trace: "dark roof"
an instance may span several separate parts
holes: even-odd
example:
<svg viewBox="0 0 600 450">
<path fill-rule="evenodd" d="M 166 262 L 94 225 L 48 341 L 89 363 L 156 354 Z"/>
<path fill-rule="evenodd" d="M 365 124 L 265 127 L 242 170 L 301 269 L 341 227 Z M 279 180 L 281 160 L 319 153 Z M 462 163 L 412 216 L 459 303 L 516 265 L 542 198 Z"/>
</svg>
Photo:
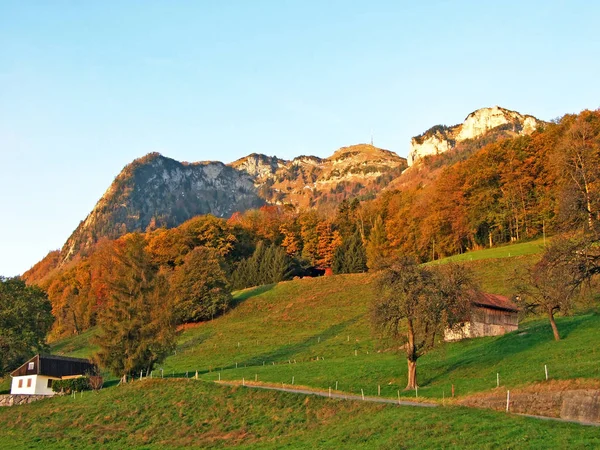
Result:
<svg viewBox="0 0 600 450">
<path fill-rule="evenodd" d="M 486 307 L 494 309 L 514 312 L 518 312 L 519 310 L 518 306 L 513 303 L 510 299 L 502 295 L 479 292 L 475 294 L 475 298 L 471 301 L 477 306 Z"/>
<path fill-rule="evenodd" d="M 97 366 L 86 359 L 68 357 L 53 355 L 45 355 L 41 354 L 35 356 L 11 373 L 11 376 L 40 375 L 58 377 L 91 374 L 97 372 Z M 29 368 L 29 363 L 33 363 L 33 368 Z"/>
</svg>

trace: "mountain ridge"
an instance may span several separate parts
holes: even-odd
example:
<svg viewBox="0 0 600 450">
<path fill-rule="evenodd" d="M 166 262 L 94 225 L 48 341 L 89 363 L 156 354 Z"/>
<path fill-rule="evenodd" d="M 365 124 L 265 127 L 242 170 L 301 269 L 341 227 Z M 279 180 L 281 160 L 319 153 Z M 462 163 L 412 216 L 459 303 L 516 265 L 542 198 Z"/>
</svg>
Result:
<svg viewBox="0 0 600 450">
<path fill-rule="evenodd" d="M 469 114 L 463 123 L 452 127 L 435 126 L 411 140 L 411 150 L 408 160 L 391 151 L 368 144 L 359 144 L 341 147 L 325 158 L 309 155 L 301 155 L 289 160 L 254 152 L 227 164 L 217 161 L 180 162 L 156 153 L 151 153 L 128 164 L 116 177 L 94 208 L 71 235 L 61 250 L 61 261 L 64 262 L 83 252 L 103 237 L 114 239 L 126 233 L 164 227 L 174 227 L 197 215 L 210 214 L 225 218 L 233 214 L 264 205 L 288 205 L 296 209 L 318 208 L 330 212 L 343 200 L 348 198 L 371 199 L 382 191 L 401 185 L 401 175 L 407 168 L 429 154 L 438 154 L 454 148 L 458 142 L 480 137 L 493 130 L 505 129 L 508 135 L 529 134 L 545 123 L 533 117 L 499 107 L 479 109 Z"/>
</svg>

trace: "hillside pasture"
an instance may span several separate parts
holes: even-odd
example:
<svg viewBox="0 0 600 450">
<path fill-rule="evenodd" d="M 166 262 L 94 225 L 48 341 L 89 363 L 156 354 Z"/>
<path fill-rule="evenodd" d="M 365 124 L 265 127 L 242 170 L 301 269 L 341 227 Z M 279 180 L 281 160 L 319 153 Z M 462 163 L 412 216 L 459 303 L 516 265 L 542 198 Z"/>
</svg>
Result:
<svg viewBox="0 0 600 450">
<path fill-rule="evenodd" d="M 23 449 L 39 448 L 50 449 L 113 449 L 134 448 L 154 449 L 173 448 L 251 448 L 255 449 L 308 448 L 440 448 L 483 449 L 592 448 L 600 445 L 597 427 L 584 427 L 576 424 L 550 422 L 502 413 L 457 407 L 420 408 L 367 403 L 217 385 L 193 380 L 160 380 L 154 379 L 135 382 L 94 393 L 87 392 L 83 395 L 58 397 L 11 408 L 0 408 L 0 448 Z"/>
</svg>

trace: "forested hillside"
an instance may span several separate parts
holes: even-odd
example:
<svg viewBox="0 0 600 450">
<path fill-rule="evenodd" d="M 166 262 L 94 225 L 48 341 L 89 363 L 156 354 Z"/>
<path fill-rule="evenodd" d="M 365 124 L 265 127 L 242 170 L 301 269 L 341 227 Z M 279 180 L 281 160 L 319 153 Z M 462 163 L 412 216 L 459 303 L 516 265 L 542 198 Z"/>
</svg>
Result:
<svg viewBox="0 0 600 450">
<path fill-rule="evenodd" d="M 146 269 L 165 278 L 175 298 L 182 298 L 176 291 L 185 287 L 188 296 L 203 304 L 196 319 L 211 317 L 227 308 L 227 297 L 207 295 L 218 285 L 218 291 L 274 282 L 301 276 L 329 273 L 349 273 L 380 269 L 392 258 L 399 255 L 412 256 L 423 262 L 487 247 L 530 239 L 563 231 L 595 230 L 599 221 L 600 201 L 600 111 L 585 111 L 578 115 L 567 115 L 528 136 L 499 139 L 491 142 L 474 140 L 443 154 L 426 158 L 403 173 L 400 179 L 411 180 L 399 189 L 389 188 L 372 201 L 343 200 L 334 213 L 275 205 L 233 214 L 229 219 L 200 215 L 174 228 L 149 230 L 141 236 Z M 56 253 L 52 253 L 23 276 L 30 283 L 36 283 L 47 289 L 56 319 L 52 336 L 79 333 L 96 324 L 105 307 L 120 262 L 114 258 L 115 248 L 124 248 L 136 239 L 127 235 L 116 241 L 103 240 L 92 246 L 87 257 L 80 257 L 58 267 Z M 201 251 L 214 260 L 209 285 L 186 285 L 186 279 L 192 276 L 193 254 Z"/>
</svg>

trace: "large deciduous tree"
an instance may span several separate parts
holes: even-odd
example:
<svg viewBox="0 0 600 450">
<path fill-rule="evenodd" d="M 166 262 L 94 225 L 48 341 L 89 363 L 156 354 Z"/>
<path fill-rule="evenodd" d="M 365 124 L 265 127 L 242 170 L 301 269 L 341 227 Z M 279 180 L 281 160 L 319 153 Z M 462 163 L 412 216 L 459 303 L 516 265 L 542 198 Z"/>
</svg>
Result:
<svg viewBox="0 0 600 450">
<path fill-rule="evenodd" d="M 24 281 L 17 277 L 13 278 L 0 277 L 0 375 L 17 367 L 36 353 L 46 349 L 45 338 L 54 320 L 51 311 L 52 307 L 44 291 L 35 286 L 27 286 Z"/>
<path fill-rule="evenodd" d="M 434 346 L 447 327 L 452 328 L 465 321 L 469 314 L 472 296 L 476 291 L 476 286 L 469 271 L 461 266 L 450 264 L 442 266 L 426 267 L 417 265 L 413 259 L 404 258 L 395 262 L 380 273 L 376 283 L 376 295 L 371 307 L 371 318 L 376 329 L 397 339 L 404 345 L 408 366 L 408 380 L 406 389 L 415 389 L 417 385 L 417 360 Z"/>
<path fill-rule="evenodd" d="M 579 218 L 588 223 L 586 228 L 591 229 L 597 228 L 600 211 L 600 110 L 598 111 L 584 111 L 578 116 L 573 119 L 557 149 L 558 160 L 560 164 L 559 168 L 563 175 L 564 186 L 562 207 L 567 206 L 567 213 L 571 218 L 570 223 L 575 224 Z"/>
<path fill-rule="evenodd" d="M 146 249 L 146 242 L 140 234 L 130 234 L 115 242 L 112 254 L 113 269 L 108 281 L 109 297 L 100 319 L 100 334 L 96 342 L 100 348 L 96 356 L 97 362 L 117 376 L 134 375 L 142 370 L 150 370 L 174 349 L 176 335 L 174 309 L 170 299 L 167 279 L 157 272 Z"/>
<path fill-rule="evenodd" d="M 184 258 L 183 264 L 175 269 L 171 279 L 171 294 L 175 301 L 175 308 L 177 312 L 177 318 L 179 322 L 196 322 L 210 319 L 226 310 L 232 299 L 226 274 L 223 268 L 224 262 L 216 250 L 205 247 L 197 247 Z"/>
</svg>

